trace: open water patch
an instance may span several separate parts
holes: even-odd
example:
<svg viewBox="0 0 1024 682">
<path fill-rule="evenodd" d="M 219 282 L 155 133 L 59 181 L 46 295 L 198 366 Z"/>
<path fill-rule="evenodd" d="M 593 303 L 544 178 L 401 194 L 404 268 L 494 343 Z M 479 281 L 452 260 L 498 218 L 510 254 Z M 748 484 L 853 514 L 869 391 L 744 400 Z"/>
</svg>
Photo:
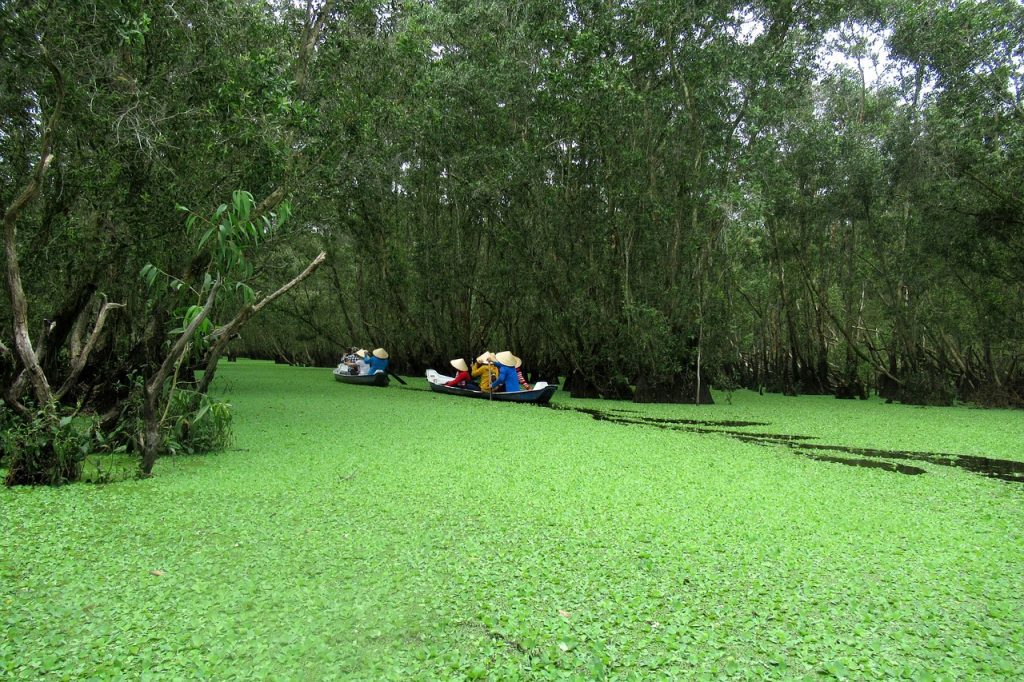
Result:
<svg viewBox="0 0 1024 682">
<path fill-rule="evenodd" d="M 813 460 L 833 463 L 837 463 L 849 466 L 880 469 L 907 475 L 919 475 L 927 472 L 923 469 L 915 466 L 881 460 L 840 457 L 825 455 L 821 455 L 804 452 L 799 453 Z"/>
<path fill-rule="evenodd" d="M 769 426 L 770 422 L 733 420 L 707 420 L 672 418 L 660 418 L 641 416 L 625 418 L 641 420 L 645 423 L 658 424 L 703 426 L 718 427 L 733 427 L 731 428 L 758 426 Z M 607 412 L 616 413 L 639 415 L 638 411 L 632 410 L 614 409 Z M 568 409 L 592 412 L 599 412 L 596 410 L 587 410 L 587 408 L 573 408 Z"/>
<path fill-rule="evenodd" d="M 718 427 L 766 426 L 771 424 L 764 422 L 725 421 L 651 418 L 624 410 L 603 411 L 592 408 L 558 405 L 552 405 L 553 408 L 587 414 L 596 420 L 625 425 L 648 426 L 657 428 L 731 437 L 742 442 L 765 446 L 781 446 L 789 448 L 804 456 L 816 460 L 884 470 L 909 475 L 918 475 L 927 472 L 919 467 L 900 463 L 910 461 L 958 468 L 969 472 L 1004 481 L 1024 483 L 1024 462 L 973 455 L 920 451 L 893 450 L 813 443 L 816 437 L 802 435 L 747 432 Z M 854 455 L 854 458 L 822 454 L 824 451 Z M 624 416 L 621 412 L 630 412 L 630 416 Z"/>
<path fill-rule="evenodd" d="M 719 421 L 711 420 L 677 419 L 644 417 L 638 418 L 645 423 L 656 424 L 683 425 L 697 425 L 715 427 L 738 427 L 767 426 L 771 424 L 765 422 L 729 420 L 723 420 Z"/>
</svg>

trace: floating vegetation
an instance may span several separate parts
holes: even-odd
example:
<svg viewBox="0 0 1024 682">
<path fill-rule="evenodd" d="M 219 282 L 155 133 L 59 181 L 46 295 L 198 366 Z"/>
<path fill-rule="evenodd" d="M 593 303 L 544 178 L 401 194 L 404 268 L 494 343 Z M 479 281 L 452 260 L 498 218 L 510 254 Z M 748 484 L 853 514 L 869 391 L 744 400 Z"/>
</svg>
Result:
<svg viewBox="0 0 1024 682">
<path fill-rule="evenodd" d="M 556 404 L 556 409 L 573 411 L 589 415 L 596 420 L 625 425 L 649 426 L 693 433 L 723 435 L 748 443 L 767 446 L 785 446 L 816 460 L 860 466 L 914 475 L 926 472 L 919 467 L 891 464 L 887 465 L 866 463 L 871 459 L 913 461 L 957 468 L 999 480 L 1024 483 L 1024 462 L 972 455 L 921 451 L 891 450 L 816 443 L 810 443 L 817 437 L 802 435 L 744 432 L 715 427 L 731 427 L 768 426 L 768 422 L 725 420 L 672 419 L 643 416 L 621 416 L 622 410 L 605 410 Z M 811 455 L 806 450 L 831 451 L 860 456 L 868 460 Z"/>
</svg>

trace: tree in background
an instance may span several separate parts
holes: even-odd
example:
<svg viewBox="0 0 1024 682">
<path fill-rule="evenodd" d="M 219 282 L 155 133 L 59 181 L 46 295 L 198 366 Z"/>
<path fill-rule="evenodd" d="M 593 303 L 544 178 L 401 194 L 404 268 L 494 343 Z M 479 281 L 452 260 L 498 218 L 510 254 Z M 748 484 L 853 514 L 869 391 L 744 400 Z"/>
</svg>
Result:
<svg viewBox="0 0 1024 682">
<path fill-rule="evenodd" d="M 6 333 L 0 351 L 5 404 L 21 419 L 60 426 L 69 414 L 95 414 L 105 432 L 128 431 L 133 395 L 151 398 L 148 422 L 198 367 L 204 393 L 224 352 L 327 365 L 349 343 L 385 345 L 406 372 L 487 348 L 512 347 L 545 379 L 565 376 L 572 395 L 708 403 L 710 385 L 864 397 L 870 388 L 908 403 L 1024 403 L 1020 306 L 1024 285 L 1021 189 L 1022 11 L 1019 3 L 788 3 L 718 0 L 685 7 L 658 2 L 448 1 L 428 3 L 228 0 L 130 4 L 95 0 L 80 3 L 7 3 L 0 16 L 0 172 L 5 220 Z M 232 263 L 173 208 L 185 203 L 240 250 Z M 255 296 L 293 281 L 312 262 L 323 262 L 324 275 L 287 298 Z M 286 197 L 296 217 L 278 221 Z M 262 324 L 237 333 L 259 311 Z"/>
</svg>

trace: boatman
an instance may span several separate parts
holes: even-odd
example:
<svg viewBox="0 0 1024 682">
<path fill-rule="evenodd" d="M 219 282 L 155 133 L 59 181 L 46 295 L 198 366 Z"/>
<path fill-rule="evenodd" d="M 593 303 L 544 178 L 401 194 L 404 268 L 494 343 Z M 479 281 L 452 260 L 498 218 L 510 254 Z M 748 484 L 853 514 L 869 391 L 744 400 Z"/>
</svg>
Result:
<svg viewBox="0 0 1024 682">
<path fill-rule="evenodd" d="M 382 348 L 373 349 L 371 356 L 366 359 L 368 366 L 368 374 L 372 375 L 378 372 L 386 372 L 389 362 L 389 354 Z"/>
</svg>

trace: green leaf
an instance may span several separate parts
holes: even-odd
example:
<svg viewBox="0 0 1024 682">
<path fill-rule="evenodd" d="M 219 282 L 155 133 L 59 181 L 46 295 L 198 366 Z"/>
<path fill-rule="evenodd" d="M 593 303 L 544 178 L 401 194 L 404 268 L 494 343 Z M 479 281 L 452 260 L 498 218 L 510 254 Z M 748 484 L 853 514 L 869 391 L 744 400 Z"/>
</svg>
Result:
<svg viewBox="0 0 1024 682">
<path fill-rule="evenodd" d="M 159 270 L 152 264 L 146 264 L 139 273 L 146 283 L 147 287 L 152 287 L 156 279 L 159 274 Z"/>
<path fill-rule="evenodd" d="M 236 190 L 233 194 L 232 198 L 236 213 L 242 221 L 246 221 L 251 212 L 254 202 L 252 195 L 248 191 Z"/>
<path fill-rule="evenodd" d="M 183 326 L 187 328 L 198 315 L 203 312 L 203 307 L 198 305 L 191 305 L 186 311 L 183 320 L 184 324 Z"/>
<path fill-rule="evenodd" d="M 291 207 L 289 202 L 285 201 L 280 204 L 278 212 L 278 227 L 283 226 L 288 220 L 292 213 Z"/>
<path fill-rule="evenodd" d="M 214 232 L 214 228 L 212 227 L 206 230 L 200 240 L 200 241 L 197 247 L 201 249 L 206 242 Z"/>
<path fill-rule="evenodd" d="M 198 411 L 194 414 L 193 418 L 193 422 L 198 422 L 210 411 L 211 405 L 209 402 L 205 402 Z"/>
</svg>

